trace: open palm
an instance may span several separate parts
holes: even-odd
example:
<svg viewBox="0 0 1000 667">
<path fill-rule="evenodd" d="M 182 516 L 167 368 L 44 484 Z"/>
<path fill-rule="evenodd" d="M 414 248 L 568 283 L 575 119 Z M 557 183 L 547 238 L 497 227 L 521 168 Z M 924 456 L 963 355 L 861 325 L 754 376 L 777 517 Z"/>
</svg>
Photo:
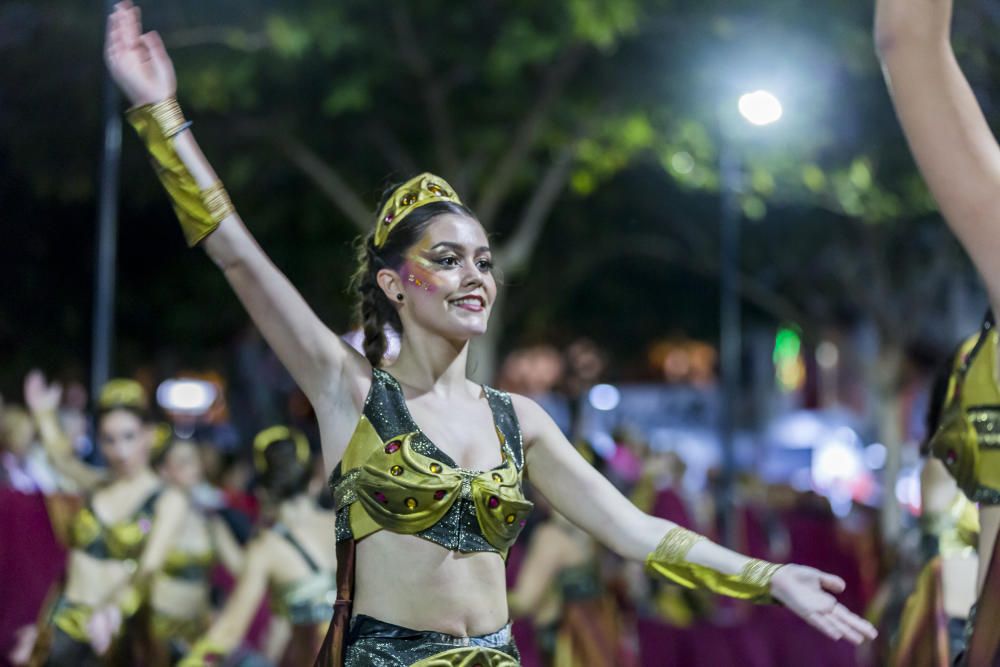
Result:
<svg viewBox="0 0 1000 667">
<path fill-rule="evenodd" d="M 173 96 L 176 91 L 176 79 L 173 66 L 160 37 L 155 31 L 141 33 L 141 10 L 128 0 L 115 4 L 115 10 L 108 16 L 105 46 L 105 59 L 113 78 L 134 106 L 158 102 Z"/>
<path fill-rule="evenodd" d="M 770 583 L 772 596 L 797 615 L 835 640 L 845 639 L 857 645 L 868 639 L 874 639 L 878 633 L 870 623 L 853 613 L 837 600 L 832 593 L 841 593 L 845 587 L 844 581 L 836 576 L 805 566 L 791 564 L 781 567 L 775 574 Z"/>
</svg>

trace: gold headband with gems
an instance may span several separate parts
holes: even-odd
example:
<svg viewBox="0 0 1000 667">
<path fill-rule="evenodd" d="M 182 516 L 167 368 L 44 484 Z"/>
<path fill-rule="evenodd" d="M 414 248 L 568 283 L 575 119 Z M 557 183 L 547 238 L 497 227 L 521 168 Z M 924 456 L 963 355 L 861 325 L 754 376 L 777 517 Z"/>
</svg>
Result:
<svg viewBox="0 0 1000 667">
<path fill-rule="evenodd" d="M 310 451 L 308 442 L 304 434 L 297 430 L 278 425 L 270 427 L 258 433 L 254 440 L 254 461 L 256 469 L 263 474 L 268 468 L 265 452 L 268 447 L 276 442 L 290 440 L 295 443 L 296 457 L 302 465 L 308 465 L 310 461 Z"/>
<path fill-rule="evenodd" d="M 376 248 L 382 247 L 392 229 L 401 222 L 404 217 L 417 208 L 435 202 L 450 202 L 460 205 L 464 205 L 448 182 L 432 173 L 425 172 L 409 180 L 395 189 L 379 213 L 374 236 L 374 244 Z"/>
</svg>

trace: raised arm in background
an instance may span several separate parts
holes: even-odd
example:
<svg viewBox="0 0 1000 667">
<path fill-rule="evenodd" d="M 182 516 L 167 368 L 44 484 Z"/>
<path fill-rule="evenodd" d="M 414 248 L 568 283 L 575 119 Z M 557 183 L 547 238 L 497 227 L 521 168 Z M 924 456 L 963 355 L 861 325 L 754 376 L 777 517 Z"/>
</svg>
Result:
<svg viewBox="0 0 1000 667">
<path fill-rule="evenodd" d="M 57 383 L 48 384 L 42 372 L 36 369 L 29 372 L 24 381 L 24 399 L 37 425 L 39 437 L 52 466 L 62 475 L 71 480 L 83 491 L 91 491 L 107 479 L 107 475 L 103 469 L 86 464 L 77 456 L 69 439 L 60 425 L 58 413 L 62 395 L 62 387 Z"/>
</svg>

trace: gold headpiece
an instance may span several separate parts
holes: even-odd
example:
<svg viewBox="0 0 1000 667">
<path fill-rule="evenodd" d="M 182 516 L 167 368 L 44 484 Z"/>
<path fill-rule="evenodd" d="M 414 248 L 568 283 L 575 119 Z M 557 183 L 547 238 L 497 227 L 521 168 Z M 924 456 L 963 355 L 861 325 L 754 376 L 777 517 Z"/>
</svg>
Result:
<svg viewBox="0 0 1000 667">
<path fill-rule="evenodd" d="M 174 435 L 173 430 L 169 424 L 165 422 L 159 422 L 153 426 L 152 435 L 152 444 L 151 453 L 155 460 L 158 457 L 166 450 Z"/>
<path fill-rule="evenodd" d="M 258 433 L 254 440 L 254 461 L 257 472 L 264 473 L 268 467 L 265 452 L 270 445 L 280 441 L 290 440 L 294 442 L 296 450 L 296 458 L 304 465 L 308 465 L 311 457 L 308 441 L 303 433 L 296 429 L 292 429 L 285 426 L 277 425 L 268 428 Z"/>
<path fill-rule="evenodd" d="M 107 410 L 115 408 L 129 408 L 144 411 L 148 409 L 148 401 L 145 390 L 137 381 L 131 379 L 117 378 L 108 381 L 102 388 L 98 400 L 98 407 L 103 410 Z"/>
<path fill-rule="evenodd" d="M 379 213 L 374 238 L 374 244 L 376 248 L 382 247 L 391 231 L 408 214 L 419 207 L 436 202 L 451 202 L 462 206 L 461 201 L 447 181 L 429 172 L 425 172 L 409 180 L 395 189 Z"/>
</svg>

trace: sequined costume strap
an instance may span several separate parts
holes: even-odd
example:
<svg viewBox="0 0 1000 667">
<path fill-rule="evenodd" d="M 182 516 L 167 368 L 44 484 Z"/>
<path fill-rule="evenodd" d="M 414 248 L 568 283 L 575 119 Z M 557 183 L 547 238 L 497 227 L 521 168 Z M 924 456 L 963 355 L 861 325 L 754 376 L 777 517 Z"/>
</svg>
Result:
<svg viewBox="0 0 1000 667">
<path fill-rule="evenodd" d="M 518 470 L 523 468 L 523 442 L 518 420 L 509 394 L 484 385 L 485 393 L 493 413 L 495 422 L 503 437 L 505 450 L 512 456 Z"/>
<path fill-rule="evenodd" d="M 320 567 L 285 525 L 281 523 L 277 523 L 272 526 L 272 530 L 286 540 L 299 554 L 304 560 L 311 571 L 316 572 L 320 571 Z"/>
</svg>

